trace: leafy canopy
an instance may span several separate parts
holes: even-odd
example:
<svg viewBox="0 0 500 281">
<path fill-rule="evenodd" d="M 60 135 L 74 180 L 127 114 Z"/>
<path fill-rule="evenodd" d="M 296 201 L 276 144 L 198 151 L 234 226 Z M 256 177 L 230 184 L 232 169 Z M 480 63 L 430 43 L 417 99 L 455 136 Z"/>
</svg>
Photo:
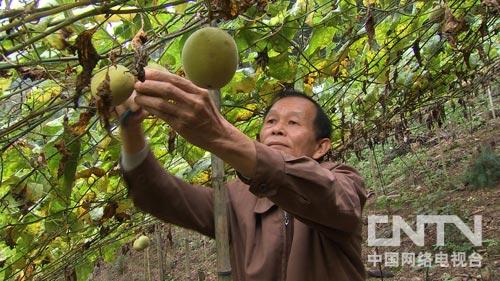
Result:
<svg viewBox="0 0 500 281">
<path fill-rule="evenodd" d="M 117 164 L 121 147 L 114 130 L 108 135 L 96 113 L 96 102 L 88 90 L 87 81 L 92 72 L 112 62 L 133 66 L 132 38 L 141 30 L 148 36 L 146 47 L 151 60 L 182 76 L 180 52 L 188 34 L 213 20 L 235 37 L 240 54 L 240 67 L 231 83 L 222 89 L 223 113 L 232 123 L 251 136 L 255 136 L 259 128 L 259 117 L 273 93 L 289 86 L 302 90 L 318 99 L 330 116 L 335 128 L 333 138 L 335 151 L 342 152 L 365 143 L 384 140 L 417 114 L 428 116 L 428 123 L 439 122 L 436 114 L 445 103 L 461 102 L 480 85 L 495 79 L 498 66 L 498 1 L 460 0 L 446 1 L 376 0 L 319 0 L 273 1 L 264 0 L 152 1 L 83 1 L 53 0 L 15 6 L 11 1 L 0 2 L 0 183 L 0 279 L 40 277 L 49 281 L 62 273 L 85 281 L 97 259 L 112 260 L 118 247 L 129 241 L 149 219 L 135 210 L 129 200 Z M 150 119 L 144 123 L 152 150 L 170 172 L 194 183 L 205 184 L 209 182 L 210 157 L 206 152 L 185 142 L 160 120 Z"/>
</svg>

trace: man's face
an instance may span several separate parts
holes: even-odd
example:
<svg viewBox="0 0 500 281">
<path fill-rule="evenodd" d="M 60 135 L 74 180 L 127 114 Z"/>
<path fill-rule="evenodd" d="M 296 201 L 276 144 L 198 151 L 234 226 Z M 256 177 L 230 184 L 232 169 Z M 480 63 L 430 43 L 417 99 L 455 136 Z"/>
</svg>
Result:
<svg viewBox="0 0 500 281">
<path fill-rule="evenodd" d="M 275 149 L 283 151 L 294 156 L 306 156 L 313 157 L 318 149 L 318 142 L 315 135 L 314 122 L 316 114 L 316 109 L 313 103 L 306 99 L 299 97 L 288 97 L 278 100 L 272 107 L 266 117 L 262 128 L 260 132 L 260 142 Z"/>
</svg>

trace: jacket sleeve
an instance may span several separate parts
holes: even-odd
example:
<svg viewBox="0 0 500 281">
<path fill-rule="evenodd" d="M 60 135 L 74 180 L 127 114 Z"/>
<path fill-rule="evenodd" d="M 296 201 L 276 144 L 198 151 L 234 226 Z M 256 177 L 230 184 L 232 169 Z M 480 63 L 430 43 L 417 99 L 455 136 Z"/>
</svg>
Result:
<svg viewBox="0 0 500 281">
<path fill-rule="evenodd" d="M 363 180 L 356 170 L 346 165 L 323 165 L 308 157 L 295 157 L 274 149 L 255 141 L 257 156 L 256 171 L 254 177 L 249 180 L 241 179 L 250 185 L 250 191 L 259 197 L 267 197 L 276 204 L 293 215 L 299 220 L 324 232 L 338 230 L 348 233 L 356 231 L 360 224 L 362 209 L 366 200 Z"/>
<path fill-rule="evenodd" d="M 189 184 L 174 176 L 166 172 L 150 151 L 142 163 L 130 171 L 125 171 L 122 167 L 122 174 L 128 189 L 128 194 L 132 199 L 136 207 L 166 222 L 197 231 L 210 237 L 215 237 L 213 210 L 213 194 L 212 189 L 201 186 Z"/>
</svg>

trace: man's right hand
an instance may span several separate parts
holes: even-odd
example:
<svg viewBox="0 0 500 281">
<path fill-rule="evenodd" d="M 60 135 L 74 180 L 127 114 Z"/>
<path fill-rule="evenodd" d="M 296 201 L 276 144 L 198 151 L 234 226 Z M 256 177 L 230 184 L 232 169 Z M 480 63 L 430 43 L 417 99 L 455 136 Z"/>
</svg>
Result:
<svg viewBox="0 0 500 281">
<path fill-rule="evenodd" d="M 131 96 L 124 102 L 116 107 L 117 118 L 121 119 L 124 113 L 129 115 L 124 119 L 120 125 L 123 129 L 129 127 L 140 127 L 143 120 L 147 117 L 148 113 L 140 106 L 134 101 L 137 95 L 135 89 Z M 130 111 L 130 114 L 125 112 Z"/>
<path fill-rule="evenodd" d="M 147 117 L 148 113 L 140 106 L 135 102 L 136 92 L 134 91 L 130 97 L 123 103 L 115 107 L 118 119 L 129 110 L 132 112 L 122 120 L 120 126 L 120 132 L 122 140 L 123 148 L 124 152 L 130 154 L 134 154 L 140 152 L 144 148 L 146 144 L 142 127 L 143 120 Z"/>
</svg>

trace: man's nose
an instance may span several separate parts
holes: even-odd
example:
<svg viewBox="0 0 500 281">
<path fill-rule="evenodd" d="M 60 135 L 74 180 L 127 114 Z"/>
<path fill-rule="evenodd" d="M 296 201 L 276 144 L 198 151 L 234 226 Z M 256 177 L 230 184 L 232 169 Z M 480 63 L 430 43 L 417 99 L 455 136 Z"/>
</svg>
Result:
<svg viewBox="0 0 500 281">
<path fill-rule="evenodd" d="M 284 128 L 281 122 L 277 122 L 272 128 L 272 132 L 271 130 L 272 135 L 285 135 L 285 133 Z"/>
</svg>

